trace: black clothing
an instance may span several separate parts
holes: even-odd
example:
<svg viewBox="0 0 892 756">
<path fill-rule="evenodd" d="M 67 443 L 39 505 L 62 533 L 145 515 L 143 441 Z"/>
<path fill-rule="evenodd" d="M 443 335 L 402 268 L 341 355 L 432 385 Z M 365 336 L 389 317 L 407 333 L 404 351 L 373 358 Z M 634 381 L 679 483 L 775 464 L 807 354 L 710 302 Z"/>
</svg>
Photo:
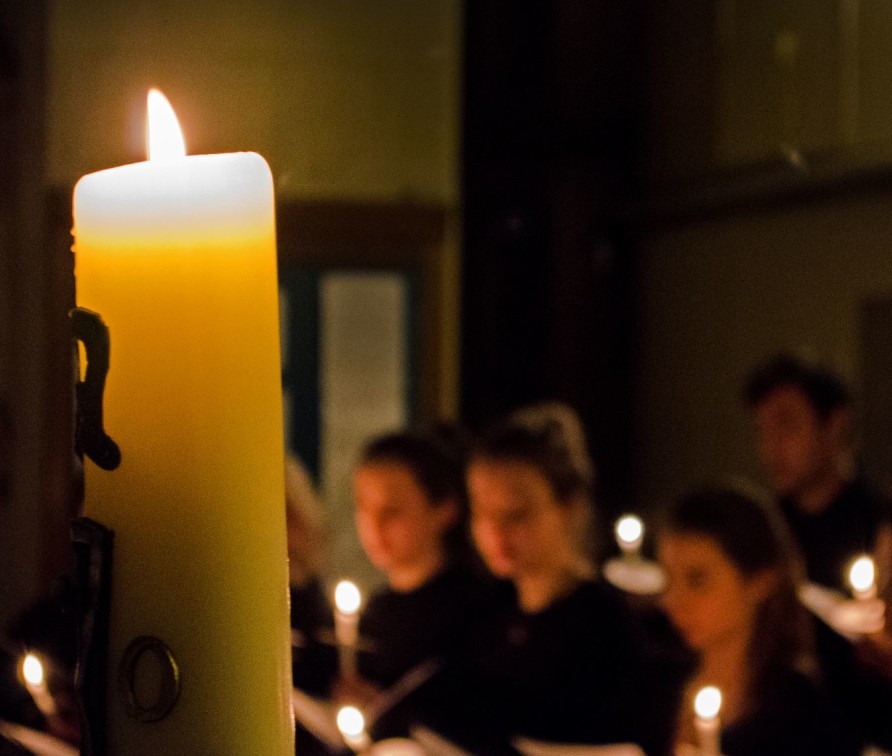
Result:
<svg viewBox="0 0 892 756">
<path fill-rule="evenodd" d="M 290 623 L 292 631 L 292 674 L 294 687 L 316 697 L 325 697 L 330 694 L 333 681 L 337 673 L 337 650 L 334 644 L 334 624 L 332 610 L 319 580 L 315 578 L 303 586 L 290 586 Z"/>
<path fill-rule="evenodd" d="M 828 699 L 810 679 L 792 670 L 787 670 L 777 674 L 765 683 L 763 695 L 757 697 L 757 708 L 749 715 L 723 728 L 721 739 L 722 753 L 728 756 L 858 756 L 860 749 L 856 739 L 844 727 L 840 718 L 833 709 Z"/>
<path fill-rule="evenodd" d="M 403 592 L 386 587 L 371 597 L 360 618 L 357 664 L 360 675 L 382 689 L 390 689 L 410 672 L 421 671 L 432 680 L 420 685 L 380 714 L 369 731 L 375 739 L 408 736 L 410 724 L 425 718 L 425 711 L 441 708 L 440 690 L 433 678 L 454 655 L 474 616 L 478 614 L 488 591 L 489 580 L 464 569 L 448 568 L 414 590 Z"/>
<path fill-rule="evenodd" d="M 372 596 L 361 615 L 359 624 L 360 650 L 357 660 L 360 675 L 380 687 L 389 687 L 411 670 L 426 660 L 441 659 L 453 652 L 473 615 L 478 611 L 483 594 L 483 579 L 475 575 L 455 569 L 446 569 L 414 590 L 403 592 L 385 588 Z"/>
<path fill-rule="evenodd" d="M 0 756 L 32 756 L 32 752 L 8 740 L 4 737 L 0 735 Z"/>
<path fill-rule="evenodd" d="M 870 488 L 863 480 L 857 479 L 845 485 L 827 509 L 817 514 L 802 513 L 791 500 L 781 500 L 781 507 L 804 556 L 809 580 L 830 588 L 847 591 L 847 568 L 857 555 L 872 551 L 880 526 L 892 523 L 892 512 L 889 501 Z M 886 749 L 892 748 L 892 684 L 857 662 L 854 645 L 816 618 L 814 623 L 817 655 L 833 702 L 864 736 L 865 741 L 875 743 Z"/>
<path fill-rule="evenodd" d="M 826 510 L 816 514 L 803 513 L 792 500 L 785 498 L 779 503 L 804 556 L 809 581 L 847 592 L 847 570 L 852 560 L 860 554 L 870 552 L 874 545 L 881 524 L 892 524 L 892 509 L 889 501 L 870 488 L 863 479 L 857 479 L 846 484 Z"/>
<path fill-rule="evenodd" d="M 333 613 L 320 581 L 315 578 L 303 586 L 290 585 L 290 623 L 292 631 L 292 682 L 295 687 L 317 698 L 325 698 L 330 695 L 333 682 L 337 674 L 337 650 L 334 644 Z M 300 723 L 296 722 L 296 753 L 302 756 L 330 756 L 331 750 Z"/>
<path fill-rule="evenodd" d="M 641 640 L 637 625 L 620 595 L 608 586 L 586 580 L 568 594 L 537 613 L 525 613 L 519 606 L 513 585 L 502 584 L 490 607 L 475 625 L 468 643 L 454 694 L 464 699 L 451 709 L 460 717 L 449 726 L 441 724 L 436 728 L 475 754 L 508 753 L 505 744 L 515 735 L 553 742 L 599 744 L 635 742 L 651 749 L 653 740 L 642 728 L 666 728 L 665 712 L 651 711 L 652 697 L 646 693 L 642 671 Z"/>
</svg>

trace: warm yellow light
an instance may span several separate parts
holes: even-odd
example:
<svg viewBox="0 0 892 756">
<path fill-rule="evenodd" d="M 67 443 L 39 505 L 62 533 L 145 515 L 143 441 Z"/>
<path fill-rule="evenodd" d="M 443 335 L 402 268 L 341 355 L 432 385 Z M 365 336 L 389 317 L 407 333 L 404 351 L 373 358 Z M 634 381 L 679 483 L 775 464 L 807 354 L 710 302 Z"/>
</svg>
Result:
<svg viewBox="0 0 892 756">
<path fill-rule="evenodd" d="M 722 700 L 722 695 L 719 689 L 714 686 L 706 686 L 697 693 L 694 703 L 694 709 L 698 718 L 705 720 L 711 720 L 717 717 L 721 708 Z"/>
<path fill-rule="evenodd" d="M 166 160 L 184 157 L 186 152 L 183 136 L 175 112 L 166 97 L 158 89 L 151 89 L 148 94 L 147 114 L 147 147 L 149 160 Z"/>
<path fill-rule="evenodd" d="M 643 523 L 641 519 L 634 515 L 625 515 L 618 520 L 615 527 L 616 536 L 619 542 L 626 545 L 633 546 L 640 544 L 643 537 Z"/>
<path fill-rule="evenodd" d="M 344 737 L 353 739 L 358 738 L 364 733 L 365 727 L 365 721 L 362 712 L 354 706 L 345 706 L 338 710 L 336 721 L 338 728 Z"/>
<path fill-rule="evenodd" d="M 34 686 L 39 686 L 43 684 L 44 680 L 44 670 L 43 665 L 39 658 L 33 654 L 29 653 L 24 658 L 22 664 L 22 675 L 27 684 Z"/>
<path fill-rule="evenodd" d="M 352 582 L 348 580 L 342 580 L 336 586 L 334 595 L 336 608 L 340 612 L 344 614 L 354 614 L 359 610 L 361 603 L 361 594 L 357 586 Z"/>
<path fill-rule="evenodd" d="M 864 594 L 870 592 L 874 587 L 876 578 L 874 561 L 871 557 L 864 555 L 854 560 L 849 570 L 849 581 L 854 591 L 858 594 Z"/>
</svg>

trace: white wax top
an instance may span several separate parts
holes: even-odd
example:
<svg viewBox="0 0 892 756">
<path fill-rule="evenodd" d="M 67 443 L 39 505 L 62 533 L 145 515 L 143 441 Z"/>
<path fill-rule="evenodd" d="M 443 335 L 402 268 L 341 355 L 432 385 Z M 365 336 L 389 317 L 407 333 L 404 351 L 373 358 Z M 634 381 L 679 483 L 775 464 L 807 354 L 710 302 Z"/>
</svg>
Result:
<svg viewBox="0 0 892 756">
<path fill-rule="evenodd" d="M 255 153 L 244 152 L 212 155 L 196 155 L 170 160 L 141 162 L 96 172 L 83 177 L 76 186 L 74 196 L 75 236 L 79 245 L 112 244 L 126 238 L 128 247 L 151 247 L 161 240 L 187 244 L 199 237 L 204 244 L 210 239 L 220 240 L 223 246 L 242 243 L 254 233 L 267 231 L 273 200 L 273 185 L 271 173 L 264 159 Z"/>
</svg>

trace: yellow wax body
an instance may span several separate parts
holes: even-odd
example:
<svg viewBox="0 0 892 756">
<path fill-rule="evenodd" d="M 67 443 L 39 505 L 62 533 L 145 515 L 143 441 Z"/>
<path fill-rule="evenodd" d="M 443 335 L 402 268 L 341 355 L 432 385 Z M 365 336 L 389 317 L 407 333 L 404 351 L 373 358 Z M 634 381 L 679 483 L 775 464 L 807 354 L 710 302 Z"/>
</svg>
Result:
<svg viewBox="0 0 892 756">
<path fill-rule="evenodd" d="M 264 160 L 252 152 L 137 163 L 82 177 L 74 192 L 74 247 L 78 305 L 99 313 L 110 330 L 110 365 L 104 401 L 106 431 L 120 446 L 123 461 L 115 471 L 103 471 L 87 460 L 84 514 L 115 531 L 109 659 L 108 728 L 110 756 L 289 756 L 293 755 L 280 361 L 272 178 Z M 117 686 L 122 654 L 134 637 L 155 636 L 168 646 L 181 670 L 181 694 L 170 712 L 161 721 L 143 722 L 129 715 Z"/>
</svg>

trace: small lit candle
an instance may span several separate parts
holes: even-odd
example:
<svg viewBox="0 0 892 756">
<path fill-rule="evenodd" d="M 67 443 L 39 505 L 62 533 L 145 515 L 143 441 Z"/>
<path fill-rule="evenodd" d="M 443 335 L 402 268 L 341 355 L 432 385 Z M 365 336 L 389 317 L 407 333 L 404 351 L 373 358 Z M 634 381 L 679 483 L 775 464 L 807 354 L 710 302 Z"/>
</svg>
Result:
<svg viewBox="0 0 892 756">
<path fill-rule="evenodd" d="M 55 703 L 47 687 L 45 669 L 44 664 L 38 656 L 32 653 L 24 655 L 21 666 L 21 675 L 26 688 L 40 712 L 47 717 L 53 716 L 56 711 Z"/>
<path fill-rule="evenodd" d="M 720 721 L 719 714 L 722 703 L 721 691 L 716 686 L 706 686 L 697 693 L 694 702 L 694 710 L 695 714 L 694 725 L 698 737 L 701 756 L 718 756 L 720 752 Z"/>
<path fill-rule="evenodd" d="M 643 541 L 644 529 L 643 523 L 641 519 L 634 515 L 625 515 L 618 519 L 615 526 L 615 533 L 617 542 L 624 555 L 629 556 L 637 556 Z"/>
<path fill-rule="evenodd" d="M 356 646 L 358 635 L 358 627 L 359 611 L 362 601 L 361 593 L 356 585 L 348 580 L 342 580 L 336 586 L 334 595 L 335 603 L 335 634 L 338 648 L 341 673 L 348 676 L 355 675 L 356 671 Z"/>
<path fill-rule="evenodd" d="M 339 709 L 336 719 L 337 725 L 346 743 L 355 751 L 360 752 L 368 748 L 370 744 L 370 739 L 365 728 L 365 717 L 357 707 L 347 705 Z"/>
<path fill-rule="evenodd" d="M 870 556 L 862 555 L 854 560 L 851 565 L 849 571 L 849 582 L 852 588 L 854 597 L 860 600 L 866 600 L 876 598 L 876 574 L 874 562 Z"/>
</svg>

